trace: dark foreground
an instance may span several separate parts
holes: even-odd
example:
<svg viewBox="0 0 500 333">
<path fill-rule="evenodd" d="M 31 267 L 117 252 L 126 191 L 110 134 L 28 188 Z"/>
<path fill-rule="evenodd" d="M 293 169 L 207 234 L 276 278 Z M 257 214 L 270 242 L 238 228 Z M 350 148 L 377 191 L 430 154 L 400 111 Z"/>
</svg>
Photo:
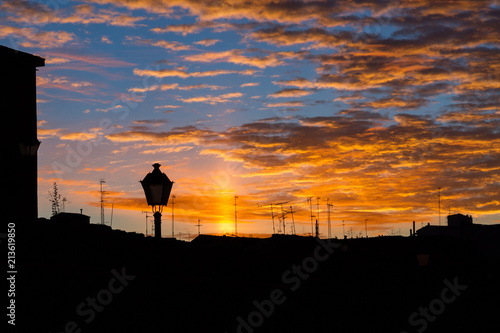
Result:
<svg viewBox="0 0 500 333">
<path fill-rule="evenodd" d="M 500 269 L 498 257 L 478 253 L 476 244 L 469 244 L 447 238 L 389 237 L 335 241 L 319 241 L 311 237 L 277 236 L 267 239 L 257 239 L 202 236 L 190 243 L 166 239 L 157 240 L 94 225 L 70 228 L 47 221 L 36 221 L 17 227 L 17 263 L 16 328 L 21 332 L 245 332 L 490 332 L 499 326 L 496 319 L 500 309 Z"/>
</svg>

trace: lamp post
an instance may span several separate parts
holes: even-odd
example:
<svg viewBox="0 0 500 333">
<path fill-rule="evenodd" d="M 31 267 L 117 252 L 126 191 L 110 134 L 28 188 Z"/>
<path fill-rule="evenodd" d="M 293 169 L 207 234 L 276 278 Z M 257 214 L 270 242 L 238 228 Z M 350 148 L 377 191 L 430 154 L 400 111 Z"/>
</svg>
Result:
<svg viewBox="0 0 500 333">
<path fill-rule="evenodd" d="M 154 170 L 146 175 L 144 179 L 140 181 L 145 193 L 146 198 L 148 205 L 152 206 L 152 210 L 154 214 L 155 238 L 161 238 L 161 214 L 164 206 L 168 204 L 168 201 L 173 184 L 173 182 L 163 173 L 159 170 L 160 164 L 157 163 L 153 164 Z"/>
</svg>

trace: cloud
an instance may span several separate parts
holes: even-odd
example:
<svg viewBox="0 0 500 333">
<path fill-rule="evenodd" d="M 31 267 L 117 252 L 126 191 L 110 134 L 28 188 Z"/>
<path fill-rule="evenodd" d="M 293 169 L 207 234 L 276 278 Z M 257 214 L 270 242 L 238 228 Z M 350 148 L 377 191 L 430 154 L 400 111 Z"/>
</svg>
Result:
<svg viewBox="0 0 500 333">
<path fill-rule="evenodd" d="M 341 32 L 331 33 L 321 28 L 312 28 L 304 30 L 286 30 L 284 26 L 276 26 L 272 28 L 259 30 L 251 33 L 246 37 L 258 41 L 280 46 L 289 46 L 301 44 L 311 44 L 308 48 L 320 49 L 321 48 L 332 48 L 347 44 L 349 44 L 353 39 L 353 34 L 349 32 Z"/>
<path fill-rule="evenodd" d="M 95 84 L 87 81 L 71 81 L 68 77 L 60 76 L 56 76 L 49 74 L 45 76 L 37 76 L 36 78 L 37 86 L 41 88 L 59 89 L 77 92 L 86 95 L 94 95 L 97 91 Z"/>
<path fill-rule="evenodd" d="M 243 96 L 243 95 L 244 94 L 236 92 L 238 93 L 230 93 L 217 96 L 210 96 L 212 95 L 194 97 L 188 98 L 178 98 L 178 100 L 183 102 L 186 103 L 204 103 L 213 105 L 221 103 L 226 103 L 230 101 L 231 101 L 231 99 L 237 98 Z"/>
<path fill-rule="evenodd" d="M 261 84 L 258 82 L 248 82 L 250 83 L 245 83 L 240 85 L 240 87 L 253 87 L 258 86 Z"/>
<path fill-rule="evenodd" d="M 219 90 L 226 89 L 227 87 L 215 85 L 203 84 L 197 84 L 193 85 L 181 86 L 176 83 L 172 83 L 174 84 L 164 84 L 160 86 L 161 91 L 162 90 L 185 90 L 202 89 Z"/>
<path fill-rule="evenodd" d="M 48 4 L 34 3 L 27 1 L 18 1 L 6 0 L 0 7 L 11 15 L 8 19 L 15 22 L 31 26 L 38 26 L 48 24 L 108 24 L 113 26 L 130 27 L 136 26 L 137 22 L 145 20 L 147 18 L 136 15 L 131 15 L 109 9 L 99 9 L 87 4 L 83 4 L 62 8 L 52 6 Z"/>
<path fill-rule="evenodd" d="M 194 44 L 206 46 L 212 46 L 219 42 L 221 42 L 221 40 L 217 39 L 205 39 L 195 42 L 194 43 Z"/>
<path fill-rule="evenodd" d="M 243 55 L 243 51 L 234 49 L 233 50 L 217 52 L 208 52 L 192 55 L 188 55 L 183 57 L 184 60 L 192 62 L 203 62 L 207 63 L 218 62 L 226 62 L 241 65 L 246 65 L 255 67 L 263 69 L 267 67 L 274 67 L 279 66 L 284 64 L 277 54 L 273 54 L 268 56 L 260 57 L 250 57 Z"/>
<path fill-rule="evenodd" d="M 209 77 L 221 75 L 235 74 L 244 75 L 252 75 L 257 72 L 254 70 L 219 70 L 215 70 L 200 72 L 193 72 L 189 73 L 183 70 L 173 69 L 168 69 L 152 70 L 144 69 L 146 70 L 136 68 L 133 72 L 135 75 L 142 76 L 148 76 L 161 78 L 166 77 L 178 77 L 182 78 L 197 77 Z"/>
<path fill-rule="evenodd" d="M 138 36 L 127 36 L 125 40 L 129 43 L 137 45 L 147 45 L 159 47 L 169 50 L 174 51 L 182 51 L 191 50 L 192 48 L 191 46 L 182 44 L 182 43 L 176 41 L 158 40 L 157 41 L 150 39 L 144 39 Z"/>
<path fill-rule="evenodd" d="M 76 39 L 75 34 L 64 31 L 40 31 L 39 29 L 26 27 L 24 28 L 13 27 L 13 26 L 0 25 L 0 38 L 10 37 L 14 43 L 17 43 L 23 47 L 44 49 L 51 48 L 59 48 Z"/>
<path fill-rule="evenodd" d="M 45 64 L 47 65 L 51 65 L 67 63 L 71 61 L 71 60 L 66 58 L 60 57 L 47 57 L 46 55 L 45 60 Z"/>
<path fill-rule="evenodd" d="M 40 52 L 41 56 L 45 58 L 57 57 L 61 58 L 66 59 L 74 63 L 72 68 L 81 68 L 85 64 L 102 67 L 130 67 L 136 65 L 121 59 L 119 59 L 101 54 L 97 55 L 92 54 L 88 55 L 81 53 L 74 53 L 58 51 L 51 51 L 49 52 Z"/>
<path fill-rule="evenodd" d="M 165 119 L 148 119 L 144 120 L 135 120 L 132 122 L 133 124 L 144 125 L 148 125 L 159 126 L 167 123 L 169 122 Z"/>
<path fill-rule="evenodd" d="M 148 154 L 146 155 L 158 154 L 173 153 L 189 151 L 190 150 L 194 148 L 190 146 L 178 146 L 176 147 L 167 147 L 154 149 L 148 150 L 143 150 L 139 153 L 142 154 Z"/>
<path fill-rule="evenodd" d="M 104 35 L 101 38 L 101 42 L 107 44 L 113 44 L 113 43 L 109 38 L 108 36 Z"/>
<path fill-rule="evenodd" d="M 155 106 L 155 109 L 170 108 L 179 108 L 182 106 L 174 105 L 163 105 L 161 106 Z"/>
<path fill-rule="evenodd" d="M 113 142 L 127 142 L 142 141 L 147 142 L 160 143 L 164 145 L 195 144 L 199 143 L 203 138 L 209 138 L 213 133 L 212 131 L 199 129 L 193 126 L 186 126 L 184 127 L 177 127 L 167 132 L 153 132 L 145 130 L 136 130 L 113 133 L 106 136 L 106 138 Z"/>
<path fill-rule="evenodd" d="M 312 91 L 309 91 L 301 89 L 284 89 L 268 95 L 268 97 L 276 98 L 287 97 L 301 97 L 306 96 L 312 94 Z"/>
<path fill-rule="evenodd" d="M 296 78 L 298 79 L 287 80 L 273 81 L 273 84 L 284 86 L 288 86 L 297 87 L 302 89 L 307 88 L 312 88 L 316 87 L 315 83 L 314 82 L 310 82 L 308 79 L 304 78 Z"/>
<path fill-rule="evenodd" d="M 304 106 L 304 103 L 301 101 L 291 101 L 287 102 L 285 102 L 269 103 L 264 104 L 268 107 L 295 107 Z"/>
</svg>

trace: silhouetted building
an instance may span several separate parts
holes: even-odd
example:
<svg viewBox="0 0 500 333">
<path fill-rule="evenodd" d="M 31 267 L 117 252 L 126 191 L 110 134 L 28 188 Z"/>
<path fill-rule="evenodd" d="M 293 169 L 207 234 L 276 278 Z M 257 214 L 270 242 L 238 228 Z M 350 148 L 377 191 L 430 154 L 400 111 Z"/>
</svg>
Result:
<svg viewBox="0 0 500 333">
<path fill-rule="evenodd" d="M 73 213 L 61 212 L 51 217 L 50 220 L 57 223 L 63 223 L 68 225 L 69 226 L 86 226 L 90 224 L 90 218 L 89 216 L 77 213 Z"/>
<path fill-rule="evenodd" d="M 449 228 L 450 227 L 457 228 L 464 228 L 471 227 L 473 223 L 473 221 L 472 216 L 468 215 L 459 214 L 455 214 L 453 215 L 448 215 L 447 219 Z"/>
<path fill-rule="evenodd" d="M 475 224 L 474 226 L 472 216 L 468 215 L 458 214 L 452 215 L 447 215 L 447 226 L 437 226 L 428 224 L 428 225 L 418 230 L 417 233 L 418 236 L 451 236 L 449 237 L 464 239 L 481 225 Z"/>
<path fill-rule="evenodd" d="M 448 237 L 472 243 L 477 247 L 480 253 L 489 256 L 500 256 L 500 224 L 491 225 L 475 224 L 474 225 L 472 215 L 455 214 L 453 215 L 448 215 L 448 226 L 437 226 L 429 224 L 416 232 L 419 237 L 447 236 Z"/>
<path fill-rule="evenodd" d="M 2 152 L 2 183 L 3 199 L 6 210 L 2 213 L 7 213 L 8 222 L 23 220 L 32 220 L 38 218 L 37 191 L 37 150 L 40 143 L 37 138 L 36 69 L 46 64 L 43 58 L 19 51 L 0 45 L 0 74 L 2 113 L 3 119 L 1 123 L 2 138 L 1 142 Z"/>
</svg>

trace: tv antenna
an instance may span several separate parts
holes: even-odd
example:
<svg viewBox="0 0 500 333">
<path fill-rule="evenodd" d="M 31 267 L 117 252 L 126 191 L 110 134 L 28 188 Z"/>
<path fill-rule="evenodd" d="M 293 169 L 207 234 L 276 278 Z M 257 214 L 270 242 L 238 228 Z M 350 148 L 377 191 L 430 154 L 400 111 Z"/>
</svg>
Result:
<svg viewBox="0 0 500 333">
<path fill-rule="evenodd" d="M 237 238 L 237 202 L 238 196 L 235 195 L 234 198 L 234 204 L 235 208 L 234 212 L 235 228 L 235 235 Z"/>
<path fill-rule="evenodd" d="M 66 202 L 68 202 L 67 198 L 65 197 L 63 197 L 62 202 L 62 212 L 65 212 L 65 208 Z"/>
<path fill-rule="evenodd" d="M 172 209 L 172 215 L 171 213 L 172 217 L 172 238 L 174 238 L 174 199 L 176 199 L 176 196 L 174 195 L 172 195 L 172 203 L 171 201 Z"/>
<path fill-rule="evenodd" d="M 292 206 L 290 206 L 290 211 L 292 219 L 292 235 L 295 235 L 296 234 L 295 225 L 294 221 L 293 210 Z"/>
<path fill-rule="evenodd" d="M 307 200 L 309 202 L 310 208 L 310 212 L 311 228 L 311 236 L 313 236 L 314 232 L 314 225 L 313 218 L 314 216 L 312 212 L 312 198 L 314 197 L 308 197 Z"/>
<path fill-rule="evenodd" d="M 280 205 L 282 214 L 281 218 L 283 227 L 283 234 L 286 234 L 285 223 L 285 211 L 283 209 L 283 204 L 289 203 L 291 201 L 287 201 L 285 202 L 276 203 L 273 205 Z"/>
<path fill-rule="evenodd" d="M 277 233 L 275 231 L 274 215 L 273 206 L 274 205 L 272 202 L 271 204 L 263 205 L 256 204 L 259 206 L 257 207 L 265 207 L 270 206 L 271 208 L 271 212 L 273 228 L 273 234 Z"/>
<path fill-rule="evenodd" d="M 198 235 L 200 235 L 200 227 L 203 225 L 200 224 L 201 220 L 199 218 L 198 220 L 198 224 L 194 225 L 198 227 Z"/>
<path fill-rule="evenodd" d="M 331 230 L 330 207 L 331 207 L 334 205 L 329 203 L 329 198 L 327 198 L 327 202 L 328 216 L 328 239 L 332 238 L 331 237 Z"/>
<path fill-rule="evenodd" d="M 316 197 L 317 201 L 317 219 L 315 219 L 319 222 L 320 213 L 319 206 L 319 201 L 320 197 Z"/>
<path fill-rule="evenodd" d="M 438 210 L 439 222 L 439 226 L 441 226 L 441 187 L 438 187 L 438 195 L 437 193 L 438 201 Z"/>
<path fill-rule="evenodd" d="M 100 179 L 100 212 L 101 216 L 100 217 L 101 225 L 103 225 L 105 224 L 104 219 L 104 196 L 103 185 L 105 182 L 105 180 L 104 179 Z"/>
<path fill-rule="evenodd" d="M 151 212 L 147 211 L 142 211 L 143 214 L 146 214 L 146 232 L 145 236 L 146 236 L 150 235 L 148 233 L 148 218 L 152 217 L 153 216 L 149 214 L 153 214 Z"/>
</svg>

